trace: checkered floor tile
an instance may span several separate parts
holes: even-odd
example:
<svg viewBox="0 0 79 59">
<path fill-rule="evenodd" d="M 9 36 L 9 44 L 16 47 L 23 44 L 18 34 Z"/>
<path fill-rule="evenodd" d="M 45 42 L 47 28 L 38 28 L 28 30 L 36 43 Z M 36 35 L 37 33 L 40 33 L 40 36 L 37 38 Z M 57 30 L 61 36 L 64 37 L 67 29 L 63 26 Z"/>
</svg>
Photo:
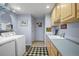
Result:
<svg viewBox="0 0 79 59">
<path fill-rule="evenodd" d="M 48 56 L 48 52 L 46 47 L 31 47 L 30 51 L 28 52 L 27 56 Z"/>
</svg>

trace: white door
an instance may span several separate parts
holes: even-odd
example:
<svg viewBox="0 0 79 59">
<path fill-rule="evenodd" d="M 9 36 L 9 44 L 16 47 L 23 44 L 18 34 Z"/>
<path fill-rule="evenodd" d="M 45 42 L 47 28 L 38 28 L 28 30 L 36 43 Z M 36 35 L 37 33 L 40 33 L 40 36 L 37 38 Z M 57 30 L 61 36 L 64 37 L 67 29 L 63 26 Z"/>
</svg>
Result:
<svg viewBox="0 0 79 59">
<path fill-rule="evenodd" d="M 44 41 L 44 23 L 42 19 L 38 19 L 37 21 L 36 19 L 36 32 L 35 30 L 36 34 L 36 41 Z"/>
</svg>

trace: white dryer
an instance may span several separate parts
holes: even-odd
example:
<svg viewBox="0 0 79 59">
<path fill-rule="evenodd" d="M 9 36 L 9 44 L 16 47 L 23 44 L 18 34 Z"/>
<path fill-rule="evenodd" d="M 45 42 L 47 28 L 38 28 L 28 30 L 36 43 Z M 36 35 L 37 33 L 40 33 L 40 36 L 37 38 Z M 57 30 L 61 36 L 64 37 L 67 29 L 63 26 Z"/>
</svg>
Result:
<svg viewBox="0 0 79 59">
<path fill-rule="evenodd" d="M 26 53 L 25 40 L 25 36 L 23 35 L 16 35 L 15 32 L 7 32 L 5 33 L 0 33 L 2 34 L 0 35 L 6 39 L 12 40 L 12 38 L 15 42 L 15 54 L 16 56 L 20 56 L 24 55 L 25 51 Z"/>
</svg>

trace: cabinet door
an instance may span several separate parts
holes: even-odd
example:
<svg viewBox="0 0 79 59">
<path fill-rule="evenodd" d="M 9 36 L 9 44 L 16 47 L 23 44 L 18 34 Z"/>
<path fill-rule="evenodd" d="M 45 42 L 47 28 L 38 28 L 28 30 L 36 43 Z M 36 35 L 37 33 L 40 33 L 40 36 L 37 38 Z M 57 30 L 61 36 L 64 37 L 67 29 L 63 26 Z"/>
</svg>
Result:
<svg viewBox="0 0 79 59">
<path fill-rule="evenodd" d="M 59 23 L 60 21 L 60 11 L 61 13 L 60 9 L 60 5 L 56 6 L 56 18 L 55 22 Z"/>
<path fill-rule="evenodd" d="M 51 46 L 51 56 L 55 56 L 55 52 L 54 54 L 55 50 L 54 52 L 54 48 L 55 47 Z"/>
<path fill-rule="evenodd" d="M 52 42 L 51 45 L 51 55 L 53 56 L 57 56 L 57 50 L 53 44 Z"/>
<path fill-rule="evenodd" d="M 77 18 L 79 18 L 79 3 L 77 3 Z"/>
<path fill-rule="evenodd" d="M 53 13 L 53 21 L 57 20 L 56 19 L 56 8 L 54 8 Z"/>
<path fill-rule="evenodd" d="M 49 56 L 51 56 L 51 45 L 49 40 L 47 46 Z"/>
<path fill-rule="evenodd" d="M 66 4 L 61 4 L 61 21 L 62 19 L 63 21 L 66 16 Z"/>
<path fill-rule="evenodd" d="M 56 8 L 54 8 L 52 12 L 52 17 L 51 15 L 52 20 L 51 18 L 52 22 L 52 25 L 54 25 L 54 21 L 56 20 Z"/>
<path fill-rule="evenodd" d="M 59 51 L 57 56 L 62 56 L 62 55 Z"/>
<path fill-rule="evenodd" d="M 61 22 L 63 22 L 64 20 L 64 22 L 68 20 L 68 21 L 72 21 L 70 19 L 74 18 L 75 16 L 75 4 L 71 3 L 64 3 L 66 4 L 61 4 Z"/>
</svg>

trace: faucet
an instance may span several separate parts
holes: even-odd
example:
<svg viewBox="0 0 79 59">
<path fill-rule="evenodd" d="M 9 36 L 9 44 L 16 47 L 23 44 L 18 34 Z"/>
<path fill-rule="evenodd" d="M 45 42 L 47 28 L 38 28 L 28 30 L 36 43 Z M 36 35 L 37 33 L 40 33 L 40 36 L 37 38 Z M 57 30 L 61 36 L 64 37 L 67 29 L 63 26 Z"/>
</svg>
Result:
<svg viewBox="0 0 79 59">
<path fill-rule="evenodd" d="M 61 37 L 65 37 L 65 33 L 61 33 L 60 35 Z"/>
<path fill-rule="evenodd" d="M 62 37 L 65 37 L 65 33 L 62 33 Z"/>
</svg>

